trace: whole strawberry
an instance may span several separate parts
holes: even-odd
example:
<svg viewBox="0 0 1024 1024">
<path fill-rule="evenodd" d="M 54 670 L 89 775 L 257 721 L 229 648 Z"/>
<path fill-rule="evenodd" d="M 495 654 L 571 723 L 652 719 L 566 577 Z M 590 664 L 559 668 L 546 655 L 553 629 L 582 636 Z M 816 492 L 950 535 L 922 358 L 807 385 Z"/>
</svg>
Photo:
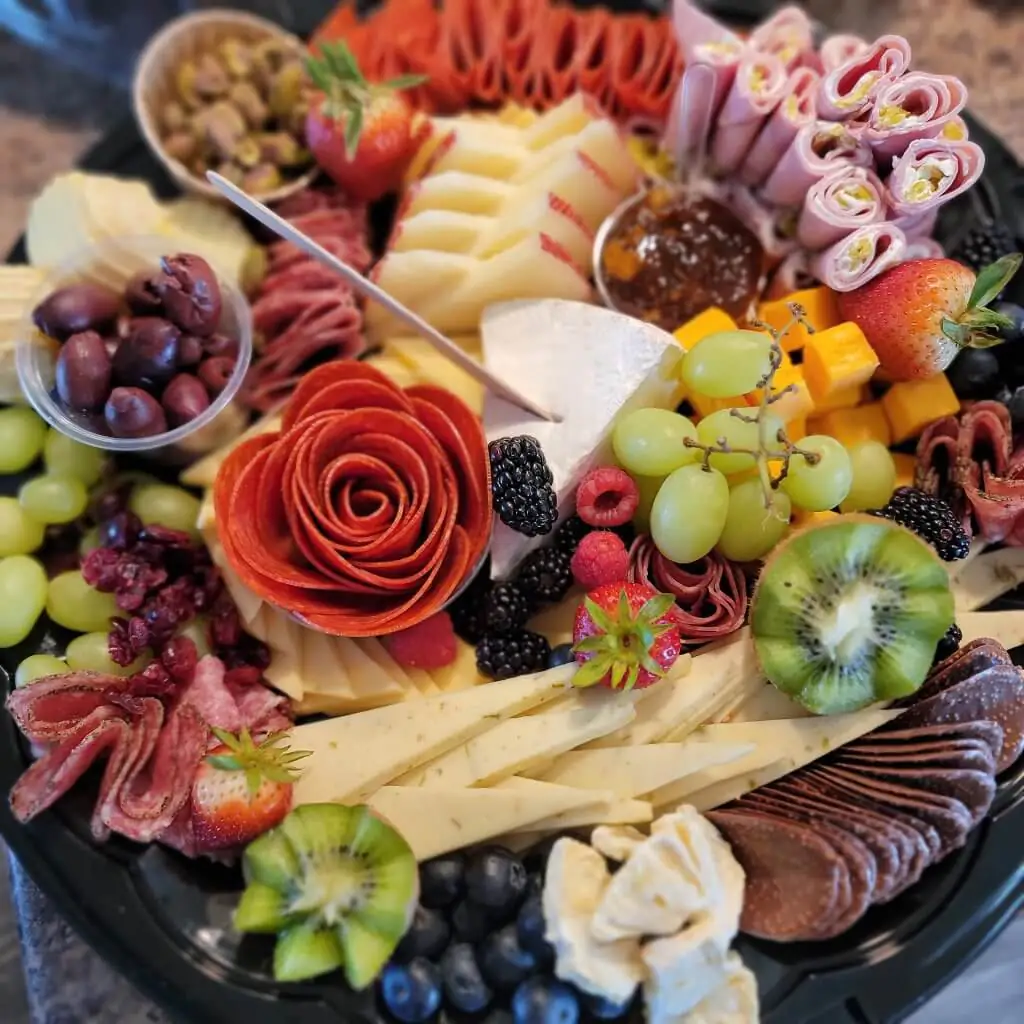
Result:
<svg viewBox="0 0 1024 1024">
<path fill-rule="evenodd" d="M 662 594 L 647 584 L 610 582 L 588 593 L 576 614 L 573 633 L 573 650 L 579 666 L 573 680 L 574 686 L 587 687 L 598 684 L 625 691 L 646 687 L 658 681 L 679 657 L 681 646 L 680 634 L 670 615 L 675 602 L 671 595 Z"/>
<path fill-rule="evenodd" d="M 314 85 L 321 93 L 310 107 L 305 126 L 307 144 L 321 169 L 354 199 L 369 202 L 397 189 L 407 167 L 422 141 L 422 135 L 413 128 L 414 112 L 400 92 L 426 81 L 425 75 L 407 75 L 381 83 L 370 83 L 363 74 L 352 52 L 344 42 L 320 44 L 320 58 L 310 57 L 307 61 L 307 70 Z"/>
<path fill-rule="evenodd" d="M 987 347 L 999 343 L 998 330 L 1009 325 L 1005 317 L 986 307 L 1001 293 L 1022 262 L 1020 253 L 1003 257 L 978 274 L 950 259 L 919 259 L 899 264 L 855 291 L 837 295 L 839 311 L 843 320 L 856 322 L 879 358 L 881 368 L 890 380 L 898 381 L 929 377 L 945 370 L 962 347 Z"/>
</svg>

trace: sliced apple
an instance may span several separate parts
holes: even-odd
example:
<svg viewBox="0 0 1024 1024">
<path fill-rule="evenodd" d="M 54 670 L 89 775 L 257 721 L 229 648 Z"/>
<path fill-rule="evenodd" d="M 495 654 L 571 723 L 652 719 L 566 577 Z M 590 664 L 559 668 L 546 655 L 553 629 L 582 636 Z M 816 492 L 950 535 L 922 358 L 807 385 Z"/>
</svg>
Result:
<svg viewBox="0 0 1024 1024">
<path fill-rule="evenodd" d="M 445 209 L 469 213 L 496 214 L 514 192 L 513 188 L 507 183 L 483 176 L 457 171 L 449 171 L 429 176 L 411 186 L 400 211 L 400 217 L 407 217 L 426 209 Z"/>
<path fill-rule="evenodd" d="M 587 271 L 591 268 L 594 235 L 566 198 L 551 193 L 533 196 L 526 204 L 517 205 L 516 211 L 505 211 L 497 218 L 488 222 L 487 228 L 477 239 L 473 252 L 482 258 L 487 258 L 513 246 L 533 234 L 545 234 L 566 250 L 577 265 Z"/>
<path fill-rule="evenodd" d="M 590 123 L 600 116 L 599 110 L 590 98 L 581 92 L 577 92 L 557 106 L 544 113 L 522 133 L 525 146 L 529 149 L 536 151 L 545 148 L 563 137 L 579 133 Z"/>
<path fill-rule="evenodd" d="M 486 235 L 493 225 L 495 219 L 489 215 L 442 209 L 432 209 L 419 212 L 398 222 L 389 243 L 389 251 L 400 252 L 415 250 L 431 250 L 455 253 L 470 253 L 478 248 L 481 237 Z"/>
<path fill-rule="evenodd" d="M 424 177 L 449 171 L 459 171 L 504 181 L 509 180 L 527 161 L 529 154 L 522 141 L 522 133 L 513 127 L 493 122 L 469 119 L 454 119 L 453 127 L 445 133 L 443 140 L 431 156 L 423 173 Z"/>
<path fill-rule="evenodd" d="M 516 189 L 516 201 L 521 204 L 538 195 L 555 194 L 570 203 L 576 214 L 589 230 L 595 231 L 609 214 L 619 205 L 624 196 L 611 179 L 599 166 L 579 151 L 573 150 L 546 167 Z"/>
</svg>

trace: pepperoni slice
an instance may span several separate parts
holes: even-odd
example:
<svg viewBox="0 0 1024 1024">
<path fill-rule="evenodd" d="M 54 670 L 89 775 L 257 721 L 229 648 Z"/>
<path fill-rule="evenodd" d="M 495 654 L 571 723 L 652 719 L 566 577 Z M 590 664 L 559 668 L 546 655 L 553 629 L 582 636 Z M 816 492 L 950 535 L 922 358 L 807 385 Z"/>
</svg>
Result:
<svg viewBox="0 0 1024 1024">
<path fill-rule="evenodd" d="M 479 420 L 457 397 L 437 387 L 423 386 L 402 390 L 371 365 L 345 361 L 326 364 L 308 373 L 297 387 L 284 414 L 281 433 L 254 437 L 228 454 L 215 484 L 215 508 L 225 556 L 242 581 L 261 597 L 326 633 L 350 636 L 376 636 L 408 628 L 440 609 L 478 564 L 489 543 L 492 521 L 486 440 Z"/>
</svg>

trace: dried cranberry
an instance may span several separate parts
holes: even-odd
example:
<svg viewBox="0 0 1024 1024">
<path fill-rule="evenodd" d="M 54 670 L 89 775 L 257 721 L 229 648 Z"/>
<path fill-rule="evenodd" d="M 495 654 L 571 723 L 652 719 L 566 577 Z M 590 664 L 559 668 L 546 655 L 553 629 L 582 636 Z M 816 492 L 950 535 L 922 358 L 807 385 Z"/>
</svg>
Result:
<svg viewBox="0 0 1024 1024">
<path fill-rule="evenodd" d="M 120 578 L 119 566 L 121 557 L 118 552 L 101 547 L 92 550 L 83 559 L 81 568 L 82 576 L 87 584 L 97 590 L 106 593 L 112 593 L 117 590 Z"/>
<path fill-rule="evenodd" d="M 127 631 L 128 642 L 136 657 L 151 645 L 151 634 L 147 622 L 139 616 L 134 616 L 128 622 Z"/>
<path fill-rule="evenodd" d="M 132 663 L 135 659 L 135 654 L 132 650 L 128 630 L 128 621 L 121 617 L 114 617 L 111 621 L 111 626 L 108 636 L 108 652 L 112 660 L 117 664 L 123 667 Z"/>
<path fill-rule="evenodd" d="M 164 585 L 169 577 L 166 570 L 136 559 L 132 554 L 125 552 L 120 557 L 118 570 L 119 576 L 116 594 L 117 605 L 124 611 L 138 611 L 145 603 L 150 593 Z"/>
<path fill-rule="evenodd" d="M 186 684 L 191 682 L 195 672 L 198 659 L 198 651 L 196 645 L 190 638 L 178 636 L 173 638 L 166 643 L 161 651 L 160 658 L 161 663 L 171 676 L 179 683 Z"/>
<path fill-rule="evenodd" d="M 218 601 L 214 608 L 211 623 L 211 636 L 216 647 L 232 648 L 238 645 L 242 635 L 241 624 L 237 610 L 226 593 Z"/>
<path fill-rule="evenodd" d="M 104 547 L 121 551 L 125 551 L 135 543 L 142 525 L 136 514 L 122 510 L 116 512 L 111 516 L 101 521 L 100 533 L 101 541 Z"/>
<path fill-rule="evenodd" d="M 255 685 L 261 682 L 262 678 L 262 673 L 260 669 L 253 666 L 244 665 L 229 669 L 225 674 L 225 683 L 230 686 L 234 686 L 245 687 Z"/>
<path fill-rule="evenodd" d="M 135 696 L 151 696 L 162 697 L 171 694 L 176 688 L 175 681 L 161 663 L 154 661 L 144 669 L 129 678 L 129 692 Z"/>
</svg>

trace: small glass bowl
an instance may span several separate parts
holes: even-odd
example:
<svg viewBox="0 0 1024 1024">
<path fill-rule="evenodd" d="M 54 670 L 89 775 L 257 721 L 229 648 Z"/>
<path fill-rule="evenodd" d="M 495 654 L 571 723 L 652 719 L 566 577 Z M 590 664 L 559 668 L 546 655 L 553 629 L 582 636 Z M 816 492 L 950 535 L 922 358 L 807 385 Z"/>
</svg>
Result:
<svg viewBox="0 0 1024 1024">
<path fill-rule="evenodd" d="M 621 202 L 605 219 L 599 227 L 594 237 L 592 252 L 593 274 L 597 293 L 603 304 L 609 309 L 616 312 L 624 312 L 617 306 L 609 289 L 604 270 L 603 257 L 604 250 L 610 238 L 627 212 L 642 201 L 646 195 L 646 189 L 642 189 Z"/>
<path fill-rule="evenodd" d="M 239 340 L 237 361 L 226 386 L 206 410 L 190 422 L 157 435 L 135 438 L 120 438 L 96 431 L 96 417 L 67 408 L 55 394 L 55 365 L 60 346 L 35 328 L 30 312 L 54 290 L 76 282 L 90 281 L 119 291 L 136 271 L 159 267 L 160 257 L 174 253 L 175 242 L 155 235 L 113 239 L 106 239 L 75 255 L 49 273 L 30 303 L 17 337 L 16 366 L 22 391 L 35 410 L 53 427 L 78 442 L 115 453 L 138 453 L 176 464 L 188 463 L 235 438 L 248 424 L 248 416 L 234 399 L 249 367 L 253 348 L 252 318 L 249 304 L 238 288 L 218 275 L 223 304 L 218 330 Z"/>
</svg>

